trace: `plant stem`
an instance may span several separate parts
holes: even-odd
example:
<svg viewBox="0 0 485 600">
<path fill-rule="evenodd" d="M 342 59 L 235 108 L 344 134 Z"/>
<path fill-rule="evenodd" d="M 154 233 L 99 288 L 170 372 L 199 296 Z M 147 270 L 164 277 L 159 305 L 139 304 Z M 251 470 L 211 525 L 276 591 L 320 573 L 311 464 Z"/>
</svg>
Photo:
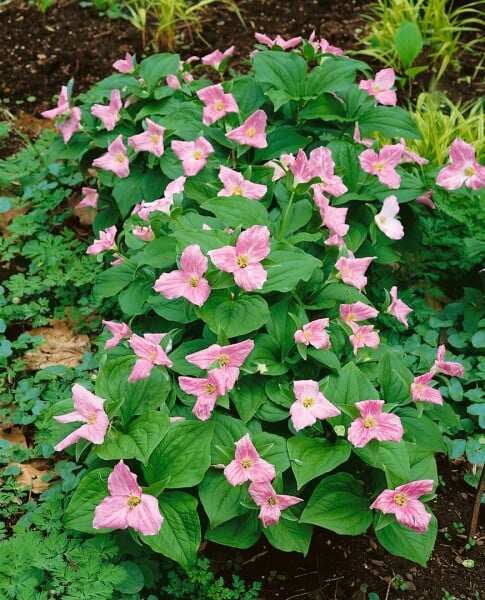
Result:
<svg viewBox="0 0 485 600">
<path fill-rule="evenodd" d="M 485 464 L 482 468 L 482 470 L 473 507 L 469 533 L 469 538 L 473 538 L 476 534 L 477 527 L 482 495 L 485 491 Z"/>
<path fill-rule="evenodd" d="M 281 223 L 278 239 L 281 239 L 285 231 L 286 227 L 286 223 L 288 219 L 295 195 L 295 189 L 293 189 Z"/>
</svg>

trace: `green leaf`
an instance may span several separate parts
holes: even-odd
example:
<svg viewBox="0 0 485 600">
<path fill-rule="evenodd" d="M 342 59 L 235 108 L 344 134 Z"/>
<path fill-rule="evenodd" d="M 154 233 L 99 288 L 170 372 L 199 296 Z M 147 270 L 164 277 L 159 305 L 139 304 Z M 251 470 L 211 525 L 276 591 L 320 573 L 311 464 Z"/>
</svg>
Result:
<svg viewBox="0 0 485 600">
<path fill-rule="evenodd" d="M 149 298 L 148 303 L 155 312 L 155 313 L 172 322 L 182 324 L 193 322 L 198 319 L 192 304 L 182 298 L 174 299 L 168 299 L 160 294 Z"/>
<path fill-rule="evenodd" d="M 407 559 L 416 562 L 425 568 L 428 559 L 433 549 L 437 533 L 437 522 L 435 517 L 433 516 L 427 531 L 420 534 L 401 524 L 396 521 L 382 528 L 375 527 L 376 536 L 381 545 L 392 554 L 403 557 Z"/>
<path fill-rule="evenodd" d="M 254 225 L 269 225 L 269 216 L 265 207 L 259 201 L 253 200 L 240 196 L 231 196 L 229 197 L 219 197 L 207 201 L 202 204 L 201 208 L 210 212 L 223 221 L 226 226 L 234 228 L 241 226 L 244 228 L 248 228 Z"/>
<path fill-rule="evenodd" d="M 300 519 L 300 523 L 309 523 L 326 528 L 339 534 L 348 535 L 359 535 L 365 532 L 372 521 L 372 513 L 369 509 L 369 501 L 365 496 L 361 484 L 351 475 L 347 473 L 338 473 L 322 480 L 315 489 Z"/>
<path fill-rule="evenodd" d="M 120 583 L 113 586 L 115 590 L 127 594 L 135 594 L 140 591 L 141 591 L 145 583 L 143 572 L 137 564 L 131 561 L 122 561 L 119 565 L 125 572 L 126 578 Z"/>
<path fill-rule="evenodd" d="M 138 263 L 158 268 L 163 270 L 175 265 L 177 240 L 172 237 L 164 236 L 150 241 L 144 248 L 143 252 L 137 256 Z"/>
<path fill-rule="evenodd" d="M 230 393 L 230 397 L 236 408 L 239 415 L 244 423 L 247 423 L 255 414 L 260 406 L 266 401 L 266 397 L 264 389 L 264 384 L 259 376 L 247 376 L 239 379 L 236 385 Z"/>
<path fill-rule="evenodd" d="M 363 373 L 353 362 L 348 362 L 340 371 L 337 375 L 330 375 L 326 380 L 324 393 L 331 402 L 337 406 L 345 404 L 354 404 L 359 401 L 379 398 L 378 392 Z"/>
<path fill-rule="evenodd" d="M 205 538 L 215 543 L 241 549 L 247 549 L 254 545 L 258 540 L 261 534 L 257 512 L 258 511 L 252 510 L 245 514 L 235 518 L 214 528 L 210 528 L 206 531 Z"/>
<path fill-rule="evenodd" d="M 211 419 L 215 424 L 215 429 L 211 444 L 211 464 L 227 464 L 233 459 L 235 451 L 235 442 L 241 439 L 249 431 L 240 420 L 230 416 L 217 413 L 213 413 Z"/>
<path fill-rule="evenodd" d="M 157 86 L 163 79 L 164 86 L 166 76 L 170 74 L 177 74 L 180 66 L 180 57 L 176 54 L 164 53 L 166 54 L 156 54 L 142 60 L 139 66 L 139 74 L 147 86 L 150 91 Z"/>
<path fill-rule="evenodd" d="M 376 106 L 365 111 L 358 119 L 361 135 L 362 137 L 371 136 L 376 131 L 387 137 L 394 138 L 398 138 L 402 137 L 412 139 L 421 139 L 421 135 L 409 113 L 400 107 Z"/>
<path fill-rule="evenodd" d="M 278 435 L 265 432 L 251 434 L 251 438 L 261 457 L 268 462 L 274 465 L 277 473 L 282 473 L 290 467 L 290 462 L 285 438 Z"/>
<path fill-rule="evenodd" d="M 74 493 L 64 514 L 63 523 L 66 528 L 91 534 L 100 532 L 92 527 L 92 523 L 94 518 L 94 511 L 96 507 L 105 497 L 109 496 L 107 485 L 107 480 L 112 471 L 112 468 L 101 468 L 90 472 L 83 478 Z M 103 532 L 108 531 L 104 528 Z"/>
<path fill-rule="evenodd" d="M 409 68 L 420 53 L 423 47 L 423 39 L 419 28 L 416 24 L 404 19 L 396 31 L 394 37 L 394 42 L 396 50 L 402 63 L 405 68 Z"/>
<path fill-rule="evenodd" d="M 247 492 L 244 486 L 233 486 L 228 483 L 226 478 L 223 473 L 212 469 L 207 472 L 205 477 L 199 485 L 199 492 L 200 500 L 209 519 L 210 525 L 213 528 L 245 513 L 248 510 L 241 504 L 241 500 L 249 498 Z"/>
<path fill-rule="evenodd" d="M 231 91 L 237 103 L 239 110 L 242 115 L 249 116 L 264 105 L 265 99 L 261 86 L 256 83 L 253 78 L 245 77 L 241 77 L 233 80 L 232 90 Z"/>
<path fill-rule="evenodd" d="M 303 121 L 309 120 L 320 119 L 324 121 L 349 121 L 350 119 L 346 116 L 345 107 L 335 96 L 323 92 L 317 99 L 310 102 L 306 105 L 304 109 L 299 112 L 299 119 Z"/>
<path fill-rule="evenodd" d="M 313 531 L 313 527 L 311 525 L 300 523 L 286 519 L 282 516 L 277 524 L 262 529 L 264 534 L 273 547 L 286 552 L 299 552 L 306 556 L 308 552 Z"/>
<path fill-rule="evenodd" d="M 145 173 L 132 170 L 129 176 L 119 180 L 113 188 L 112 193 L 122 217 L 124 218 L 128 216 L 128 215 L 135 205 L 143 199 L 142 185 Z"/>
<path fill-rule="evenodd" d="M 325 440 L 295 436 L 288 439 L 288 451 L 293 472 L 299 489 L 301 489 L 305 484 L 313 479 L 331 471 L 348 460 L 351 453 L 351 445 L 345 440 L 339 438 L 333 446 Z"/>
<path fill-rule="evenodd" d="M 430 418 L 425 415 L 418 416 L 417 411 L 411 407 L 398 411 L 405 433 L 405 439 L 416 443 L 424 449 L 430 450 L 434 452 L 440 452 L 444 453 L 446 449 L 441 432 L 437 424 L 433 422 Z"/>
<path fill-rule="evenodd" d="M 300 249 L 286 242 L 272 242 L 271 249 L 268 259 L 272 262 L 265 267 L 269 276 L 263 287 L 263 293 L 269 293 L 274 291 L 285 292 L 293 291 L 299 281 L 308 281 L 316 268 L 321 266 L 321 262 L 314 257 Z"/>
<path fill-rule="evenodd" d="M 267 303 L 261 296 L 255 295 L 242 295 L 233 297 L 226 291 L 213 292 L 209 298 L 197 312 L 200 316 L 207 324 L 213 332 L 217 334 L 222 330 L 228 338 L 243 335 L 258 329 L 266 323 L 269 317 L 269 308 Z"/>
<path fill-rule="evenodd" d="M 340 369 L 340 362 L 334 353 L 330 350 L 316 349 L 312 347 L 308 347 L 307 352 L 308 356 L 309 356 L 321 364 L 332 370 L 336 370 Z"/>
<path fill-rule="evenodd" d="M 259 83 L 266 83 L 270 84 L 277 89 L 287 93 L 288 98 L 299 99 L 304 95 L 304 85 L 307 68 L 306 61 L 301 57 L 293 53 L 286 53 L 267 51 L 258 51 L 254 56 L 254 60 L 255 80 Z"/>
<path fill-rule="evenodd" d="M 135 280 L 119 293 L 118 300 L 119 305 L 123 313 L 127 316 L 132 316 L 144 314 L 147 309 L 147 301 L 153 294 L 152 283 L 141 280 Z"/>
<path fill-rule="evenodd" d="M 168 432 L 151 455 L 148 465 L 144 469 L 144 473 L 147 483 L 151 484 L 163 478 L 170 477 L 167 487 L 172 488 L 190 487 L 198 484 L 203 478 L 210 465 L 210 445 L 214 429 L 214 423 L 210 422 L 188 421 L 180 421 L 171 424 Z"/>
<path fill-rule="evenodd" d="M 344 57 L 328 56 L 322 65 L 314 68 L 308 76 L 305 91 L 305 97 L 318 96 L 324 92 L 338 92 L 344 90 L 353 84 L 355 77 L 356 71 L 369 68 L 365 63 Z"/>
<path fill-rule="evenodd" d="M 390 351 L 385 351 L 382 356 L 378 364 L 377 372 L 383 398 L 388 402 L 395 403 L 403 403 L 409 400 L 410 396 L 410 389 L 413 382 L 413 374 L 406 368 L 403 365 L 397 354 Z"/>
<path fill-rule="evenodd" d="M 276 158 L 286 153 L 297 153 L 300 148 L 304 149 L 311 139 L 301 135 L 296 132 L 294 127 L 287 125 L 281 125 L 268 133 L 267 138 L 268 147 L 256 150 L 254 159 L 258 164 L 268 160 Z"/>
<path fill-rule="evenodd" d="M 134 275 L 134 266 L 124 262 L 122 264 L 112 267 L 101 273 L 97 277 L 93 289 L 94 297 L 103 298 L 111 297 L 117 294 L 133 281 Z"/>
<path fill-rule="evenodd" d="M 188 570 L 194 566 L 201 541 L 200 523 L 197 512 L 197 499 L 186 493 L 177 491 L 163 494 L 159 499 L 160 512 L 164 518 L 161 528 L 158 534 L 151 536 L 141 536 L 142 540 L 155 551 L 177 562 L 183 569 Z"/>
<path fill-rule="evenodd" d="M 185 247 L 191 244 L 195 244 L 199 245 L 203 254 L 207 254 L 208 251 L 219 248 L 230 244 L 231 236 L 227 233 L 223 231 L 213 230 L 202 230 L 184 229 L 173 233 L 174 237 L 178 240 L 179 244 Z M 183 222 L 183 218 L 182 216 L 179 222 Z"/>
</svg>

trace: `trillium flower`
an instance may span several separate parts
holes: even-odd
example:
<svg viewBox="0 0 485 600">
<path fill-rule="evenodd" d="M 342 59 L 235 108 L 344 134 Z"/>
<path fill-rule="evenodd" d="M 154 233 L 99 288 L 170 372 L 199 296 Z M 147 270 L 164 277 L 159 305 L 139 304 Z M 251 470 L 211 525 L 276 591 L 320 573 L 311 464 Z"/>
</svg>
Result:
<svg viewBox="0 0 485 600">
<path fill-rule="evenodd" d="M 99 239 L 94 241 L 86 250 L 86 254 L 95 255 L 107 250 L 116 249 L 116 240 L 117 228 L 113 225 L 104 230 L 99 232 Z"/>
<path fill-rule="evenodd" d="M 176 156 L 182 161 L 182 166 L 185 176 L 191 176 L 196 175 L 206 164 L 208 156 L 214 151 L 214 149 L 210 142 L 201 136 L 195 141 L 181 141 L 175 140 L 171 142 L 171 147 Z"/>
<path fill-rule="evenodd" d="M 258 148 L 263 148 L 267 147 L 267 143 L 265 130 L 267 121 L 267 115 L 261 108 L 254 113 L 239 127 L 226 134 L 226 137 L 242 145 L 246 145 Z"/>
<path fill-rule="evenodd" d="M 399 204 L 395 195 L 392 195 L 385 198 L 381 211 L 373 217 L 379 229 L 390 239 L 397 240 L 401 239 L 404 235 L 404 230 L 400 221 L 395 218 L 399 211 Z"/>
<path fill-rule="evenodd" d="M 143 241 L 150 241 L 154 239 L 155 235 L 152 229 L 149 225 L 143 226 L 138 225 L 133 228 L 132 232 L 134 236 Z"/>
<path fill-rule="evenodd" d="M 294 337 L 295 342 L 303 344 L 307 346 L 311 345 L 317 349 L 326 349 L 330 348 L 330 340 L 326 329 L 329 324 L 329 318 L 322 318 L 310 322 L 304 325 L 302 329 L 295 332 Z"/>
<path fill-rule="evenodd" d="M 128 341 L 135 354 L 139 357 L 136 361 L 132 371 L 128 377 L 128 381 L 132 382 L 149 377 L 151 371 L 155 365 L 168 366 L 170 367 L 174 365 L 160 345 L 159 345 L 165 334 L 155 334 L 146 333 L 141 337 L 134 333 Z"/>
<path fill-rule="evenodd" d="M 75 132 L 81 130 L 82 128 L 80 123 L 82 114 L 80 108 L 74 106 L 67 114 L 68 118 L 62 122 L 57 125 L 57 127 L 63 138 L 64 143 L 67 143 Z"/>
<path fill-rule="evenodd" d="M 221 165 L 218 176 L 220 181 L 224 184 L 224 188 L 218 192 L 217 196 L 228 196 L 239 195 L 254 200 L 259 200 L 267 193 L 267 186 L 261 184 L 257 184 L 245 179 L 240 173 L 225 166 Z"/>
<path fill-rule="evenodd" d="M 389 413 L 383 413 L 382 408 L 386 402 L 380 400 L 367 400 L 354 403 L 362 416 L 353 421 L 348 430 L 348 439 L 355 447 L 362 448 L 372 439 L 376 439 L 381 442 L 388 441 L 400 442 L 404 433 L 400 418 L 396 415 Z"/>
<path fill-rule="evenodd" d="M 360 130 L 358 122 L 356 121 L 354 129 L 353 140 L 369 148 L 373 145 L 374 141 L 372 138 L 361 138 Z"/>
<path fill-rule="evenodd" d="M 41 112 L 41 116 L 47 119 L 52 119 L 58 116 L 67 114 L 70 110 L 67 86 L 62 86 L 60 94 L 58 99 L 56 108 Z"/>
<path fill-rule="evenodd" d="M 353 333 L 348 337 L 353 347 L 353 353 L 357 354 L 358 349 L 365 347 L 369 347 L 376 349 L 380 343 L 380 339 L 378 333 L 374 330 L 374 326 L 368 325 L 360 326 L 350 321 L 349 325 L 352 329 Z"/>
<path fill-rule="evenodd" d="M 419 501 L 419 497 L 431 493 L 434 484 L 433 480 L 419 480 L 399 486 L 393 490 L 388 489 L 383 491 L 370 506 L 371 509 L 377 509 L 386 514 L 394 514 L 398 522 L 419 533 L 425 532 L 428 528 L 432 516 L 427 512 L 423 503 Z"/>
<path fill-rule="evenodd" d="M 424 158 L 413 152 L 407 149 L 405 139 L 400 137 L 400 145 L 402 146 L 403 150 L 402 162 L 413 162 L 420 165 L 425 165 L 429 163 L 428 159 Z"/>
<path fill-rule="evenodd" d="M 317 419 L 326 419 L 341 414 L 340 410 L 326 399 L 319 389 L 318 382 L 311 380 L 302 380 L 293 382 L 293 388 L 296 400 L 290 407 L 291 420 L 296 432 L 315 423 Z"/>
<path fill-rule="evenodd" d="M 395 71 L 391 68 L 386 68 L 376 73 L 375 79 L 360 81 L 359 88 L 364 90 L 371 96 L 375 97 L 380 104 L 390 106 L 395 106 L 397 102 L 396 92 L 391 89 L 395 82 Z"/>
<path fill-rule="evenodd" d="M 259 33 L 255 33 L 255 37 L 258 42 L 271 48 L 276 45 L 285 50 L 290 49 L 299 45 L 302 39 L 301 36 L 294 37 L 288 40 L 284 40 L 280 35 L 277 35 L 275 39 L 270 39 L 267 35 Z"/>
<path fill-rule="evenodd" d="M 136 152 L 147 151 L 158 157 L 162 156 L 164 152 L 164 139 L 163 139 L 165 128 L 158 124 L 147 118 L 146 120 L 147 130 L 141 133 L 128 138 L 128 144 L 133 147 Z"/>
<path fill-rule="evenodd" d="M 416 198 L 416 202 L 427 206 L 432 209 L 436 209 L 436 205 L 434 203 L 431 198 L 433 194 L 434 190 L 428 190 L 426 193 Z"/>
<path fill-rule="evenodd" d="M 379 311 L 373 307 L 359 301 L 351 304 L 341 304 L 339 310 L 340 316 L 344 322 L 348 324 L 361 321 L 368 319 L 377 317 Z"/>
<path fill-rule="evenodd" d="M 116 70 L 121 73 L 125 74 L 130 73 L 134 71 L 134 66 L 133 62 L 134 56 L 127 52 L 124 59 L 120 59 L 114 62 L 112 66 Z"/>
<path fill-rule="evenodd" d="M 294 187 L 301 183 L 306 183 L 311 180 L 314 175 L 312 166 L 306 155 L 304 151 L 300 148 L 294 161 L 290 168 L 290 170 L 293 175 L 294 179 L 293 183 Z"/>
<path fill-rule="evenodd" d="M 278 162 L 274 161 L 270 161 L 266 162 L 264 166 L 270 167 L 274 169 L 274 173 L 272 177 L 272 181 L 276 181 L 284 177 L 287 171 L 295 162 L 295 158 L 293 154 L 289 153 L 287 154 L 282 154 L 278 160 Z"/>
<path fill-rule="evenodd" d="M 314 149 L 310 152 L 309 159 L 309 164 L 313 177 L 320 177 L 321 183 L 314 185 L 319 187 L 322 192 L 338 197 L 349 190 L 345 185 L 340 177 L 334 174 L 335 164 L 330 149 L 322 146 Z"/>
<path fill-rule="evenodd" d="M 441 186 L 449 190 L 455 190 L 459 188 L 464 184 L 468 188 L 476 190 L 480 189 L 485 186 L 485 167 L 478 163 L 475 156 L 475 150 L 473 146 L 458 138 L 452 142 L 449 155 L 450 157 L 451 165 L 444 168 L 439 172 L 436 181 L 437 185 Z"/>
<path fill-rule="evenodd" d="M 365 172 L 376 175 L 381 183 L 393 189 L 399 188 L 400 184 L 400 176 L 395 169 L 401 162 L 403 151 L 401 144 L 385 145 L 378 154 L 372 149 L 364 150 L 359 156 L 359 160 L 361 167 Z"/>
<path fill-rule="evenodd" d="M 207 378 L 179 377 L 178 381 L 181 388 L 185 393 L 195 395 L 197 399 L 192 411 L 198 419 L 203 420 L 209 419 L 213 410 L 218 397 L 225 393 L 225 379 L 220 370 L 214 369 L 207 374 Z"/>
<path fill-rule="evenodd" d="M 111 334 L 112 334 L 112 338 L 108 339 L 105 344 L 104 349 L 111 349 L 117 346 L 124 337 L 128 337 L 132 335 L 132 332 L 129 326 L 123 322 L 119 323 L 112 321 L 102 320 L 102 324 L 107 327 Z"/>
<path fill-rule="evenodd" d="M 206 55 L 201 58 L 202 64 L 212 67 L 218 71 L 222 62 L 228 57 L 233 55 L 235 48 L 234 44 L 222 52 L 218 49 L 217 49 L 211 53 Z"/>
<path fill-rule="evenodd" d="M 207 252 L 216 267 L 221 270 L 233 274 L 235 283 L 246 291 L 250 291 L 262 288 L 267 278 L 267 273 L 260 262 L 269 255 L 270 249 L 269 240 L 270 234 L 269 230 L 266 226 L 254 225 L 239 235 L 235 247 L 229 246 Z"/>
<path fill-rule="evenodd" d="M 320 38 L 320 40 L 316 40 L 316 35 L 314 30 L 310 35 L 308 41 L 310 45 L 312 45 L 315 50 L 323 53 L 332 54 L 336 56 L 340 56 L 344 54 L 344 51 L 340 48 L 336 47 L 332 45 L 324 38 Z"/>
<path fill-rule="evenodd" d="M 123 178 L 127 177 L 130 174 L 129 161 L 126 154 L 126 148 L 123 143 L 121 133 L 108 147 L 108 152 L 93 161 L 93 166 L 105 170 L 114 172 L 118 177 Z"/>
<path fill-rule="evenodd" d="M 137 482 L 137 476 L 120 460 L 114 468 L 108 479 L 108 488 L 110 495 L 102 500 L 96 508 L 93 523 L 93 528 L 98 529 L 108 528 L 113 529 L 125 529 L 129 527 L 145 535 L 155 535 L 160 531 L 163 521 L 163 516 L 161 515 L 157 498 L 151 495 L 143 493 Z"/>
<path fill-rule="evenodd" d="M 224 470 L 224 474 L 228 482 L 233 486 L 240 485 L 248 480 L 254 482 L 268 482 L 275 478 L 276 474 L 275 467 L 271 464 L 260 457 L 250 438 L 249 434 L 247 434 L 235 443 L 236 448 L 234 460 L 227 465 Z"/>
<path fill-rule="evenodd" d="M 181 89 L 181 85 L 179 80 L 177 76 L 173 74 L 169 74 L 166 78 L 166 82 L 169 87 L 176 90 Z"/>
<path fill-rule="evenodd" d="M 397 286 L 393 286 L 390 290 L 390 294 L 392 301 L 390 305 L 387 310 L 387 313 L 391 314 L 407 327 L 408 327 L 407 315 L 411 312 L 413 312 L 413 310 L 401 300 L 397 298 Z"/>
<path fill-rule="evenodd" d="M 443 399 L 440 392 L 429 385 L 436 371 L 432 370 L 431 371 L 415 378 L 411 386 L 411 395 L 414 402 L 420 401 L 427 402 L 439 405 L 443 405 Z"/>
<path fill-rule="evenodd" d="M 170 182 L 165 189 L 163 198 L 158 199 L 151 202 L 142 201 L 133 208 L 132 215 L 137 214 L 142 220 L 149 221 L 149 215 L 153 212 L 158 211 L 169 214 L 173 203 L 173 196 L 182 193 L 185 185 L 186 177 L 182 176 Z"/>
<path fill-rule="evenodd" d="M 264 528 L 278 523 L 281 515 L 281 511 L 302 501 L 302 499 L 297 497 L 286 495 L 277 494 L 273 487 L 269 481 L 263 482 L 253 481 L 248 488 L 248 492 L 255 503 L 260 507 L 259 518 L 262 522 Z"/>
<path fill-rule="evenodd" d="M 453 377 L 462 377 L 464 373 L 464 367 L 460 363 L 451 361 L 445 361 L 444 359 L 446 350 L 444 345 L 440 345 L 437 353 L 437 357 L 434 363 L 434 367 L 437 371 Z"/>
<path fill-rule="evenodd" d="M 208 372 L 223 378 L 220 380 L 224 382 L 224 393 L 230 391 L 233 387 L 239 376 L 239 369 L 254 347 L 254 340 L 245 340 L 245 341 L 225 346 L 214 344 L 205 349 L 186 356 L 186 360 L 202 369 L 208 369 L 212 366 L 217 366 Z"/>
<path fill-rule="evenodd" d="M 95 444 L 99 444 L 103 443 L 109 424 L 109 420 L 107 415 L 103 408 L 105 400 L 97 396 L 80 385 L 76 384 L 72 387 L 73 400 L 75 411 L 64 415 L 55 416 L 54 419 L 60 423 L 68 423 L 80 421 L 85 423 L 62 440 L 53 448 L 57 451 L 60 451 L 82 439 L 85 439 Z"/>
<path fill-rule="evenodd" d="M 203 88 L 197 92 L 197 95 L 201 101 L 205 104 L 203 111 L 203 124 L 208 126 L 220 119 L 226 116 L 227 113 L 232 112 L 238 112 L 239 110 L 238 106 L 232 94 L 225 94 L 221 83 Z"/>
<path fill-rule="evenodd" d="M 322 220 L 324 226 L 328 228 L 330 235 L 324 242 L 327 245 L 336 245 L 340 248 L 345 246 L 343 238 L 348 232 L 349 226 L 346 222 L 348 208 L 338 207 L 332 207 L 328 198 L 324 196 L 318 185 L 312 185 L 313 195 L 315 203 L 319 209 Z"/>
<path fill-rule="evenodd" d="M 202 306 L 209 297 L 211 290 L 208 282 L 204 277 L 208 267 L 208 259 L 203 255 L 199 246 L 194 244 L 184 249 L 180 261 L 181 270 L 176 270 L 169 273 L 163 273 L 154 284 L 153 289 L 169 299 L 179 298 L 181 297 L 198 306 Z"/>
<path fill-rule="evenodd" d="M 89 207 L 92 208 L 96 208 L 99 197 L 98 191 L 94 188 L 88 187 L 82 187 L 82 191 L 83 197 L 79 203 L 77 204 L 76 208 L 85 208 Z"/>
<path fill-rule="evenodd" d="M 115 127 L 120 117 L 119 113 L 122 106 L 120 91 L 117 89 L 112 89 L 110 96 L 110 101 L 108 105 L 94 104 L 91 108 L 91 113 L 102 121 L 107 131 L 112 131 Z"/>
<path fill-rule="evenodd" d="M 370 264 L 376 257 L 367 257 L 359 259 L 355 258 L 352 252 L 348 251 L 349 257 L 340 257 L 337 261 L 335 265 L 343 282 L 356 288 L 360 291 L 367 285 L 367 278 L 365 277 L 365 273 Z"/>
</svg>

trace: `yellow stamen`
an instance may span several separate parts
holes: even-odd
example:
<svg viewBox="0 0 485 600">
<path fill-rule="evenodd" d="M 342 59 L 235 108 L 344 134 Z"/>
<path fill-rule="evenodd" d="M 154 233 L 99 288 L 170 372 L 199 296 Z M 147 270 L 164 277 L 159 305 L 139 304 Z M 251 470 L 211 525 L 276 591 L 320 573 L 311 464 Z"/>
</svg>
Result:
<svg viewBox="0 0 485 600">
<path fill-rule="evenodd" d="M 470 165 L 464 169 L 464 174 L 468 177 L 470 177 L 474 175 L 475 173 L 475 169 L 474 167 Z"/>
<path fill-rule="evenodd" d="M 155 134 L 150 136 L 150 140 L 153 144 L 157 144 L 159 142 L 160 136 Z"/>
<path fill-rule="evenodd" d="M 223 102 L 219 100 L 214 103 L 214 108 L 218 111 L 222 111 L 224 108 L 224 104 Z"/>
<path fill-rule="evenodd" d="M 306 331 L 305 330 L 303 335 L 305 340 L 310 341 L 311 339 L 311 331 L 309 330 Z"/>
<path fill-rule="evenodd" d="M 196 150 L 193 155 L 193 158 L 196 160 L 200 160 L 202 157 L 202 152 L 200 150 Z"/>
<path fill-rule="evenodd" d="M 224 367 L 228 366 L 230 359 L 228 355 L 223 354 L 218 358 L 220 367 Z"/>
<path fill-rule="evenodd" d="M 249 128 L 246 132 L 246 136 L 252 138 L 256 135 L 256 130 L 253 128 Z"/>
<path fill-rule="evenodd" d="M 398 505 L 403 507 L 407 505 L 408 501 L 408 498 L 406 494 L 402 492 L 400 492 L 394 496 L 394 502 Z"/>
<path fill-rule="evenodd" d="M 141 504 L 141 498 L 138 497 L 138 496 L 130 495 L 127 501 L 128 508 L 132 509 Z"/>
<path fill-rule="evenodd" d="M 363 423 L 364 427 L 367 428 L 372 428 L 376 427 L 377 424 L 374 418 L 370 416 L 366 417 Z"/>
<path fill-rule="evenodd" d="M 244 195 L 244 191 L 241 186 L 235 186 L 233 190 L 233 195 L 240 195 L 240 196 Z"/>
<path fill-rule="evenodd" d="M 244 458 L 240 463 L 243 468 L 246 469 L 252 468 L 253 464 L 250 458 Z"/>
<path fill-rule="evenodd" d="M 207 382 L 204 386 L 205 393 L 208 395 L 212 395 L 215 394 L 216 390 L 216 389 L 215 385 L 208 383 Z"/>
<path fill-rule="evenodd" d="M 96 415 L 97 414 L 93 413 L 89 415 L 87 422 L 88 425 L 93 425 L 96 421 Z"/>
<path fill-rule="evenodd" d="M 241 268 L 245 268 L 248 266 L 249 262 L 249 257 L 248 257 L 245 255 L 240 255 L 236 257 L 236 262 L 237 266 Z"/>
<path fill-rule="evenodd" d="M 192 287 L 198 287 L 200 281 L 198 277 L 196 276 L 194 276 L 189 279 L 189 285 Z"/>
<path fill-rule="evenodd" d="M 116 161 L 120 163 L 123 163 L 125 159 L 125 156 L 123 154 L 120 154 L 116 155 Z"/>
<path fill-rule="evenodd" d="M 375 162 L 373 166 L 375 171 L 379 173 L 381 173 L 384 171 L 385 165 L 381 162 Z"/>
<path fill-rule="evenodd" d="M 271 505 L 269 506 L 274 506 L 278 504 L 278 499 L 274 496 L 270 496 L 267 500 L 267 504 Z"/>
<path fill-rule="evenodd" d="M 314 405 L 314 399 L 310 397 L 305 397 L 302 401 L 303 406 L 306 408 L 308 408 Z"/>
</svg>

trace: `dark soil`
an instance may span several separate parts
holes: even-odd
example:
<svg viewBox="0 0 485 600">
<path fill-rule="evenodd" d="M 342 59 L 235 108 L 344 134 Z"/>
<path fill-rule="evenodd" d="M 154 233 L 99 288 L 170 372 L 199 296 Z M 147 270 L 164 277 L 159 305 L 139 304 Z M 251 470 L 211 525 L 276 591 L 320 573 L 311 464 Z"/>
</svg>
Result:
<svg viewBox="0 0 485 600">
<path fill-rule="evenodd" d="M 370 592 L 378 593 L 380 600 L 437 600 L 454 597 L 461 600 L 485 599 L 485 565 L 483 559 L 483 543 L 485 539 L 483 516 L 474 548 L 465 549 L 474 495 L 472 489 L 463 482 L 465 463 L 451 463 L 442 458 L 439 465 L 442 482 L 432 508 L 438 518 L 439 532 L 435 550 L 426 569 L 404 560 L 389 555 L 379 547 L 372 534 L 355 538 L 339 536 L 323 530 L 316 531 L 308 557 L 279 552 L 262 543 L 244 553 L 208 545 L 204 552 L 222 569 L 238 570 L 246 581 L 259 580 L 263 582 L 262 599 L 365 600 Z M 112 73 L 112 63 L 127 52 L 143 57 L 140 34 L 125 21 L 100 18 L 93 8 L 81 8 L 76 0 L 57 0 L 44 15 L 22 0 L 0 1 L 0 121 L 12 114 L 17 118 L 11 138 L 1 154 L 11 154 L 23 144 L 22 135 L 34 138 L 47 122 L 39 118 L 41 111 L 54 106 L 52 98 L 73 77 L 75 94 L 87 90 L 93 83 Z M 182 57 L 207 54 L 216 48 L 224 49 L 235 43 L 237 51 L 230 65 L 239 66 L 253 48 L 255 31 L 287 38 L 297 35 L 307 36 L 313 31 L 345 50 L 355 50 L 367 23 L 363 16 L 370 0 L 238 0 L 237 4 L 247 26 L 243 28 L 236 15 L 222 6 L 212 8 L 203 16 L 201 38 L 182 31 L 178 50 Z M 451 98 L 478 99 L 485 90 L 482 78 L 477 77 L 470 86 L 461 83 L 477 69 L 480 56 L 461 55 L 461 71 L 453 71 L 440 83 Z M 467 569 L 462 563 L 465 558 L 475 560 L 475 567 Z M 421 85 L 428 85 L 423 77 Z"/>
</svg>

